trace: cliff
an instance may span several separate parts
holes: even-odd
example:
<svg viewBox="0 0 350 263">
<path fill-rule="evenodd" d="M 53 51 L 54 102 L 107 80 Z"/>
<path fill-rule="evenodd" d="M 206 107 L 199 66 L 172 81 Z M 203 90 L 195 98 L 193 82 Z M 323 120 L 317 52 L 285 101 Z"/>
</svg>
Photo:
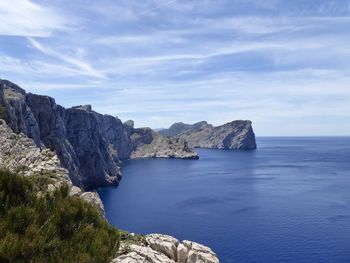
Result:
<svg viewBox="0 0 350 263">
<path fill-rule="evenodd" d="M 245 120 L 236 120 L 238 121 L 233 121 L 220 126 L 215 127 L 205 121 L 200 122 L 190 125 L 191 124 L 177 123 L 173 124 L 169 129 L 162 130 L 158 132 L 164 136 L 170 136 L 182 139 L 188 142 L 189 147 L 207 148 L 226 149 L 231 149 L 252 150 L 257 148 L 256 144 L 255 135 L 253 130 L 251 121 Z"/>
<path fill-rule="evenodd" d="M 149 129 L 134 129 L 132 120 L 123 123 L 116 117 L 100 114 L 92 110 L 90 105 L 73 107 L 68 109 L 56 104 L 55 100 L 50 97 L 27 93 L 21 88 L 6 80 L 0 80 L 0 105 L 1 113 L 8 124 L 15 133 L 23 133 L 34 141 L 37 146 L 42 149 L 46 148 L 56 153 L 63 167 L 69 171 L 69 175 L 74 185 L 88 189 L 111 184 L 118 184 L 121 177 L 119 160 L 131 158 L 165 157 L 170 158 L 198 158 L 197 154 L 182 141 L 174 138 L 166 139 Z"/>
<path fill-rule="evenodd" d="M 15 134 L 4 120 L 0 119 L 0 170 L 8 170 L 22 176 L 29 177 L 36 184 L 36 188 L 40 188 L 40 192 L 35 196 L 46 198 L 50 201 L 50 192 L 58 201 L 57 191 L 66 184 L 68 187 L 68 195 L 77 197 L 91 204 L 96 208 L 101 219 L 91 218 L 92 214 L 87 214 L 88 208 L 84 206 L 84 210 L 74 210 L 70 211 L 70 220 L 64 222 L 65 224 L 72 223 L 72 217 L 76 220 L 80 218 L 92 220 L 95 223 L 83 222 L 76 222 L 80 225 L 89 224 L 88 229 L 91 232 L 93 228 L 101 227 L 101 222 L 105 222 L 103 205 L 97 192 L 84 192 L 79 188 L 73 185 L 68 175 L 68 170 L 61 167 L 60 162 L 56 154 L 48 149 L 40 149 L 36 144 L 34 140 L 29 138 L 22 133 Z M 109 252 L 104 249 L 95 248 L 89 251 L 95 259 L 99 259 L 99 254 L 103 249 L 104 257 L 114 258 L 111 263 L 143 262 L 147 263 L 169 263 L 173 262 L 186 263 L 195 263 L 199 262 L 218 263 L 219 261 L 215 253 L 209 248 L 200 244 L 186 240 L 181 243 L 175 238 L 167 235 L 157 234 L 151 234 L 144 236 L 125 233 L 122 240 L 118 240 L 116 245 L 110 247 L 118 248 L 117 254 Z M 55 254 L 56 247 L 38 243 L 29 243 L 31 250 L 35 250 L 39 247 L 45 247 L 45 256 Z M 79 247 L 80 243 L 74 242 L 77 250 L 69 251 L 79 258 L 78 254 L 87 249 L 87 247 Z M 108 236 L 104 234 L 104 242 L 107 243 L 115 242 L 113 235 Z M 74 233 L 85 230 L 76 225 L 70 230 Z M 31 240 L 37 238 L 40 234 L 40 232 L 31 233 Z M 31 258 L 39 255 L 36 253 L 30 253 L 26 256 L 26 260 L 30 260 L 29 255 Z M 17 184 L 15 192 L 20 195 L 20 189 Z M 13 256 L 2 253 L 0 258 Z M 44 262 L 59 262 L 51 257 L 50 260 Z M 91 235 L 88 238 L 97 242 L 102 240 L 94 239 Z M 11 200 L 8 196 L 4 195 L 2 199 Z M 9 242 L 2 237 L 0 242 Z M 16 221 L 22 215 L 18 214 L 18 217 L 13 217 Z M 19 253 L 14 247 L 11 252 Z M 73 198 L 71 205 L 77 205 Z M 27 248 L 27 244 L 21 243 L 23 247 Z M 3 185 L 5 187 L 11 184 L 9 182 Z M 64 259 L 63 262 L 69 262 L 70 259 Z M 85 262 L 93 262 L 86 260 L 86 254 L 84 254 L 85 258 Z M 60 209 L 51 206 L 50 209 Z M 107 262 L 101 259 L 97 262 Z M 76 217 L 72 216 L 77 212 Z M 81 110 L 91 110 L 85 108 Z M 64 214 L 61 207 L 62 216 Z M 53 240 L 48 240 L 48 242 L 53 242 Z M 49 204 L 50 202 L 40 204 Z M 28 227 L 34 227 L 30 224 Z M 22 257 L 27 254 L 21 254 Z M 26 189 L 28 197 L 28 189 Z M 26 211 L 30 208 L 26 207 Z M 66 244 L 62 242 L 59 244 Z"/>
<path fill-rule="evenodd" d="M 92 204 L 104 215 L 104 208 L 97 192 L 84 192 L 78 187 L 74 186 L 68 175 L 68 170 L 62 167 L 56 154 L 48 149 L 41 149 L 37 147 L 34 141 L 23 134 L 15 134 L 5 122 L 4 120 L 0 119 L 0 170 L 8 170 L 22 176 L 34 178 L 38 184 L 42 180 L 50 179 L 50 182 L 45 190 L 51 192 L 60 188 L 63 184 L 67 184 L 69 188 L 69 194 L 72 196 L 78 196 L 84 200 Z"/>
</svg>

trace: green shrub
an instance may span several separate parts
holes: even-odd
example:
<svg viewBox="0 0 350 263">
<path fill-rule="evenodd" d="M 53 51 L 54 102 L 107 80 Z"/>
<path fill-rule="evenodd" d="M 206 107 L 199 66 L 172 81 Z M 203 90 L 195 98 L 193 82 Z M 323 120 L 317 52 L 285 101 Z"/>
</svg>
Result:
<svg viewBox="0 0 350 263">
<path fill-rule="evenodd" d="M 108 224 L 101 216 L 95 207 L 77 197 L 71 197 L 67 194 L 69 189 L 67 185 L 51 193 L 47 193 L 43 196 L 38 196 L 34 180 L 4 171 L 0 171 L 0 262 L 36 262 L 58 262 L 62 263 L 69 262 L 109 262 L 116 252 L 119 239 L 119 232 Z M 40 178 L 40 184 L 45 181 Z"/>
<path fill-rule="evenodd" d="M 0 119 L 5 119 L 6 115 L 6 108 L 4 106 L 0 106 Z"/>
</svg>

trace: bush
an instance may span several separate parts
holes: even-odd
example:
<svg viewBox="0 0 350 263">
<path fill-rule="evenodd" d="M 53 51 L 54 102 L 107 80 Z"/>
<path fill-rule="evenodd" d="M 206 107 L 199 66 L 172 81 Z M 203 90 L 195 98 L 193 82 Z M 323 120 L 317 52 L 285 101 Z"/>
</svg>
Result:
<svg viewBox="0 0 350 263">
<path fill-rule="evenodd" d="M 64 186 L 52 193 L 47 193 L 43 196 L 37 195 L 37 190 L 33 182 L 34 180 L 4 171 L 0 171 L 0 262 L 31 262 L 35 263 L 44 262 L 109 262 L 115 254 L 119 240 L 119 232 L 108 224 L 101 216 L 95 207 L 77 197 L 69 197 L 68 192 L 68 185 Z"/>
<path fill-rule="evenodd" d="M 6 108 L 4 106 L 0 106 L 0 119 L 5 119 L 6 115 Z"/>
</svg>

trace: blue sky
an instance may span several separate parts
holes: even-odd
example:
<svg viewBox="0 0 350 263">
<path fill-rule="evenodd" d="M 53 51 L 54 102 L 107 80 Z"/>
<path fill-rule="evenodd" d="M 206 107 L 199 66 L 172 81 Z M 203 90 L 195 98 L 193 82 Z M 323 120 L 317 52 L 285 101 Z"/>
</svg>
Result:
<svg viewBox="0 0 350 263">
<path fill-rule="evenodd" d="M 137 126 L 167 127 L 175 121 L 193 122 L 205 120 L 217 125 L 236 119 L 252 119 L 257 135 L 350 135 L 350 1 L 346 0 L 191 0 L 74 0 L 0 0 L 0 78 L 11 80 L 31 92 L 53 96 L 59 104 L 67 107 L 80 104 L 91 104 L 96 111 L 117 116 L 123 120 L 134 119 Z"/>
</svg>

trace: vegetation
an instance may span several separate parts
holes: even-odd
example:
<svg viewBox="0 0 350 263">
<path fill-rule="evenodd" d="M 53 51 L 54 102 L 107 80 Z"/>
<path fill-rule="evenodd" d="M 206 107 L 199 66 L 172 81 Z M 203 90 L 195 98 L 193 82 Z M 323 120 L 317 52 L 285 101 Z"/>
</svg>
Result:
<svg viewBox="0 0 350 263">
<path fill-rule="evenodd" d="M 5 119 L 6 115 L 6 108 L 4 106 L 0 106 L 0 119 Z"/>
<path fill-rule="evenodd" d="M 40 184 L 35 180 L 24 177 L 5 171 L 0 171 L 0 262 L 29 262 L 33 263 L 50 262 L 58 262 L 62 263 L 69 262 L 109 262 L 116 253 L 119 240 L 119 232 L 108 224 L 95 207 L 77 197 L 69 197 L 69 187 L 65 185 L 53 192 L 39 195 L 38 192 L 43 189 L 43 185 L 51 180 L 40 178 Z"/>
</svg>

